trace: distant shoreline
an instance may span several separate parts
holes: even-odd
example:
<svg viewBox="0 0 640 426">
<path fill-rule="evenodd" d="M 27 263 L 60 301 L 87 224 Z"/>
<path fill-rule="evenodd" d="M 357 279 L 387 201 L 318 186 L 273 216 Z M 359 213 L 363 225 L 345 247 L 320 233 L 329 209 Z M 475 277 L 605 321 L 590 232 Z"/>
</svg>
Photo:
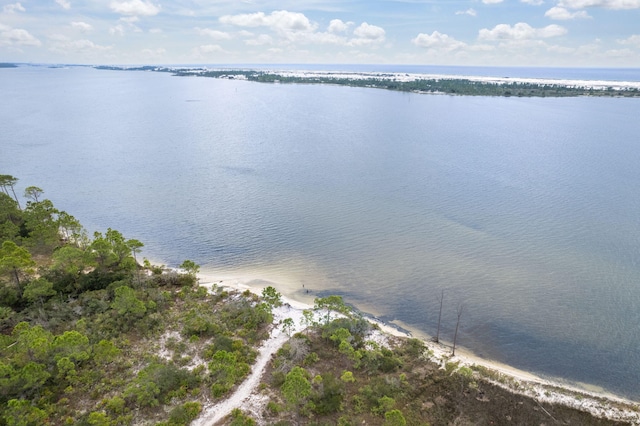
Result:
<svg viewBox="0 0 640 426">
<path fill-rule="evenodd" d="M 183 77 L 191 76 L 224 79 L 232 79 L 275 84 L 325 84 L 355 87 L 375 88 L 423 94 L 437 94 L 471 96 L 524 97 L 576 97 L 580 96 L 603 97 L 627 97 L 636 98 L 640 97 L 640 81 L 582 80 L 539 78 L 467 76 L 394 72 L 374 72 L 270 70 L 243 68 L 173 67 L 143 66 L 139 67 L 109 66 L 95 66 L 99 70 L 135 71 L 166 72 Z"/>
</svg>

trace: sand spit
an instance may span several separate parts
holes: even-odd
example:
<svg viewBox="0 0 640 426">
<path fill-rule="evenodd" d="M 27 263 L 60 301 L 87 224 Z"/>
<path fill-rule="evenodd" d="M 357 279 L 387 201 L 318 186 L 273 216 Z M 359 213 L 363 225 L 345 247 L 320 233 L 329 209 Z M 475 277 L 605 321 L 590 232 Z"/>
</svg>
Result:
<svg viewBox="0 0 640 426">
<path fill-rule="evenodd" d="M 278 75 L 283 78 L 290 78 L 328 80 L 350 80 L 355 81 L 372 79 L 373 80 L 407 82 L 426 80 L 460 80 L 499 85 L 516 83 L 563 87 L 576 89 L 611 90 L 625 91 L 630 90 L 640 90 L 640 81 L 594 80 L 553 78 L 540 78 L 484 76 L 441 74 L 390 72 L 320 71 L 283 69 L 285 70 L 255 68 L 183 67 L 154 67 L 155 71 L 187 72 L 193 75 L 202 75 L 208 72 L 240 71 L 249 73 Z M 247 75 L 225 74 L 218 77 L 247 80 Z M 133 67 L 122 67 L 121 69 L 137 69 Z"/>
<path fill-rule="evenodd" d="M 363 72 L 329 72 L 307 71 L 273 71 L 273 73 L 284 77 L 330 79 L 349 79 L 353 80 L 374 79 L 407 82 L 422 80 L 464 80 L 495 84 L 525 83 L 529 84 L 548 85 L 553 85 L 572 88 L 601 89 L 611 88 L 617 90 L 640 89 L 640 82 L 634 81 L 581 80 L 563 79 L 523 78 L 474 76 L 456 75 L 433 74 L 388 73 L 376 72 L 367 73 Z"/>
<path fill-rule="evenodd" d="M 402 82 L 408 82 L 424 80 L 464 80 L 497 85 L 517 83 L 564 87 L 571 88 L 601 90 L 609 89 L 616 90 L 640 90 L 640 81 L 592 80 L 513 77 L 497 77 L 466 75 L 410 73 L 394 72 L 365 72 L 331 71 L 287 70 L 251 69 L 239 69 L 243 71 L 276 75 L 285 78 L 313 79 L 324 80 L 351 80 L 355 81 L 372 79 Z M 210 68 L 176 68 L 175 71 L 188 71 L 194 74 L 203 74 L 210 71 L 224 71 L 230 69 Z"/>
</svg>

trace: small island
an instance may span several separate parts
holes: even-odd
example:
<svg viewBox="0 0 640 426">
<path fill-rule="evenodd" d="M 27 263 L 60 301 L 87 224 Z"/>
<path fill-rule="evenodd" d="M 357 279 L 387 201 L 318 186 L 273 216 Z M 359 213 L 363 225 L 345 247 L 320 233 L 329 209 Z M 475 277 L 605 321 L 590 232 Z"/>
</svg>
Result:
<svg viewBox="0 0 640 426">
<path fill-rule="evenodd" d="M 605 97 L 640 97 L 640 82 L 593 81 L 589 80 L 562 80 L 531 78 L 487 77 L 393 73 L 361 72 L 299 71 L 273 71 L 246 69 L 210 69 L 202 67 L 190 68 L 146 66 L 138 67 L 96 66 L 97 69 L 107 70 L 169 72 L 176 76 L 187 77 L 192 76 L 225 79 L 237 79 L 265 83 L 296 84 L 325 84 L 355 87 L 373 88 L 415 93 L 472 96 L 521 97 L 576 97 L 580 96 Z"/>
</svg>

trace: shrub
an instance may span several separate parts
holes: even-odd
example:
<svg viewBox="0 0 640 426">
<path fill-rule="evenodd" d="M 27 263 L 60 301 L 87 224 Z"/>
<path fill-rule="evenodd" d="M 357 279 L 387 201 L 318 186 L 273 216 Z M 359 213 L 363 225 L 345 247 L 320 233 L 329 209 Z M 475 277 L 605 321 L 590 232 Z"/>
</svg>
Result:
<svg viewBox="0 0 640 426">
<path fill-rule="evenodd" d="M 111 421 L 109 417 L 105 413 L 101 412 L 92 412 L 88 417 L 87 422 L 89 425 L 96 426 L 109 426 L 111 425 Z"/>
<path fill-rule="evenodd" d="M 174 408 L 170 413 L 169 418 L 169 424 L 178 426 L 187 425 L 191 423 L 200 413 L 202 409 L 201 403 L 195 402 L 188 402 Z"/>
<path fill-rule="evenodd" d="M 236 408 L 231 412 L 231 416 L 232 420 L 229 426 L 253 426 L 257 423 L 253 419 L 245 414 L 240 410 Z"/>
<path fill-rule="evenodd" d="M 400 410 L 395 409 L 385 413 L 385 419 L 384 426 L 406 426 L 407 422 Z"/>
<path fill-rule="evenodd" d="M 199 376 L 185 369 L 181 369 L 173 364 L 165 364 L 154 362 L 139 372 L 137 378 L 129 385 L 125 391 L 125 398 L 131 401 L 135 401 L 139 406 L 157 406 L 161 402 L 167 401 L 178 393 L 183 393 L 188 389 L 192 389 L 198 386 L 200 382 Z"/>
<path fill-rule="evenodd" d="M 323 415 L 337 412 L 341 410 L 344 397 L 344 383 L 335 378 L 333 374 L 327 373 L 322 376 L 322 383 L 321 390 L 312 400 L 315 406 L 314 412 Z"/>
<path fill-rule="evenodd" d="M 396 403 L 394 399 L 385 395 L 377 400 L 377 406 L 372 409 L 372 412 L 377 415 L 380 415 L 389 411 L 392 410 Z"/>
<path fill-rule="evenodd" d="M 269 401 L 266 407 L 269 412 L 275 415 L 276 415 L 284 411 L 284 407 L 277 403 L 273 401 Z"/>
<path fill-rule="evenodd" d="M 293 406 L 298 406 L 302 404 L 311 393 L 311 384 L 308 379 L 308 373 L 302 367 L 294 367 L 286 376 L 282 388 L 282 393 L 289 404 Z"/>
<path fill-rule="evenodd" d="M 210 377 L 214 382 L 211 388 L 212 393 L 216 397 L 222 396 L 232 388 L 238 380 L 246 376 L 250 370 L 250 366 L 246 363 L 240 360 L 236 352 L 231 353 L 223 350 L 215 352 L 212 360 L 208 365 L 210 373 Z"/>
<path fill-rule="evenodd" d="M 109 414 L 116 415 L 124 414 L 125 410 L 125 403 L 124 399 L 118 396 L 114 396 L 114 397 L 104 401 L 104 405 L 106 410 Z"/>
<path fill-rule="evenodd" d="M 319 357 L 317 353 L 313 352 L 311 353 L 310 353 L 304 358 L 303 363 L 304 366 L 308 366 L 311 365 L 315 363 L 319 360 Z"/>
<path fill-rule="evenodd" d="M 423 341 L 415 338 L 409 338 L 405 343 L 403 349 L 406 354 L 411 358 L 418 359 L 424 352 L 426 348 Z"/>
<path fill-rule="evenodd" d="M 355 379 L 352 372 L 350 371 L 344 371 L 340 378 L 343 382 L 347 383 L 351 383 L 355 381 Z"/>
</svg>

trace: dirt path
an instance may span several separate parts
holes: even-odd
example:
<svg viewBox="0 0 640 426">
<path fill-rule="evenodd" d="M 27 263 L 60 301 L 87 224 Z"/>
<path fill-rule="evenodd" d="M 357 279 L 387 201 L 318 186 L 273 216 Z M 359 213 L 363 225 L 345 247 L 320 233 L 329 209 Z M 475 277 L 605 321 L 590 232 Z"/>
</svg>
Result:
<svg viewBox="0 0 640 426">
<path fill-rule="evenodd" d="M 215 425 L 231 413 L 234 408 L 246 409 L 254 404 L 248 400 L 255 397 L 255 393 L 268 362 L 281 346 L 290 338 L 282 329 L 278 324 L 285 318 L 292 318 L 295 324 L 293 333 L 304 330 L 301 324 L 302 313 L 302 309 L 294 308 L 287 304 L 278 308 L 274 309 L 273 313 L 276 326 L 272 331 L 268 340 L 258 349 L 259 354 L 250 374 L 238 388 L 227 399 L 214 403 L 210 403 L 205 405 L 201 414 L 197 419 L 192 422 L 192 426 L 211 426 Z M 255 401 L 258 405 L 260 401 Z"/>
<path fill-rule="evenodd" d="M 449 348 L 429 341 L 424 342 L 432 353 L 434 362 L 458 361 L 465 366 L 480 365 L 512 379 L 517 386 L 502 383 L 498 381 L 494 383 L 513 392 L 533 398 L 537 401 L 563 405 L 589 412 L 595 416 L 621 421 L 640 426 L 639 403 L 626 400 L 610 395 L 591 394 L 582 390 L 560 385 L 502 364 L 478 358 L 463 351 L 454 358 L 450 356 Z M 311 307 L 299 302 L 283 297 L 285 305 L 273 310 L 275 328 L 272 331 L 269 338 L 259 349 L 259 354 L 250 374 L 244 382 L 226 400 L 206 404 L 200 416 L 191 423 L 195 426 L 213 426 L 229 415 L 234 408 L 240 408 L 255 419 L 261 418 L 261 412 L 269 399 L 256 392 L 266 366 L 273 354 L 290 338 L 281 328 L 280 323 L 287 318 L 293 319 L 295 325 L 292 334 L 304 330 L 302 324 L 303 310 Z M 374 322 L 381 328 L 382 332 L 391 335 L 408 337 L 409 336 L 383 323 Z M 231 286 L 242 291 L 248 289 L 259 295 L 259 289 L 244 285 Z"/>
</svg>

